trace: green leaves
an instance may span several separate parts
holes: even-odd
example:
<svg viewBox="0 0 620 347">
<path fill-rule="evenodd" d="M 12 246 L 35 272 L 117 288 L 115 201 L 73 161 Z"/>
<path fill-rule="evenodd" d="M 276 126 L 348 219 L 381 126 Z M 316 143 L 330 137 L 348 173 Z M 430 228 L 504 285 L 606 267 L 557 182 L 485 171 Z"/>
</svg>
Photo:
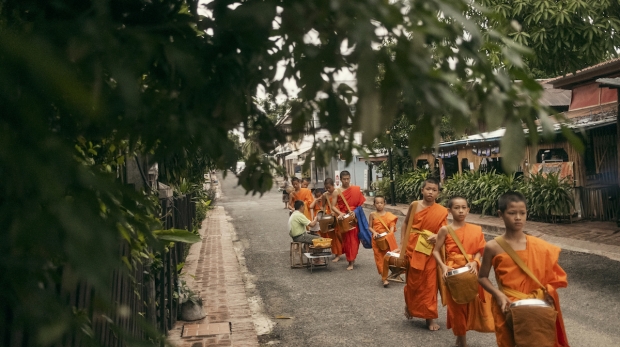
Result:
<svg viewBox="0 0 620 347">
<path fill-rule="evenodd" d="M 441 197 L 443 203 L 447 203 L 450 198 L 456 196 L 462 196 L 468 200 L 472 213 L 479 213 L 483 215 L 493 215 L 497 213 L 498 206 L 497 201 L 500 196 L 509 191 L 521 191 L 526 197 L 529 216 L 538 220 L 550 221 L 559 216 L 564 217 L 570 215 L 571 209 L 574 205 L 574 198 L 570 179 L 559 179 L 558 174 L 553 173 L 545 174 L 534 174 L 526 178 L 517 178 L 513 175 L 496 174 L 495 172 L 486 173 L 478 172 L 457 174 L 444 182 Z"/>
<path fill-rule="evenodd" d="M 526 57 L 526 63 L 532 71 L 542 71 L 545 77 L 553 77 L 570 73 L 605 60 L 611 55 L 616 55 L 620 44 L 620 38 L 617 34 L 620 15 L 620 3 L 616 1 L 588 1 L 578 0 L 556 1 L 491 0 L 490 0 L 480 0 L 481 4 L 489 8 L 494 14 L 493 20 L 479 23 L 490 30 L 509 30 L 509 36 L 516 42 L 531 48 L 535 54 Z M 521 24 L 520 28 L 514 28 L 509 25 L 512 20 Z"/>
<path fill-rule="evenodd" d="M 166 241 L 171 242 L 180 242 L 192 244 L 201 241 L 200 236 L 187 230 L 183 229 L 167 229 L 165 230 L 156 230 L 153 232 L 156 236 L 158 240 Z"/>
</svg>

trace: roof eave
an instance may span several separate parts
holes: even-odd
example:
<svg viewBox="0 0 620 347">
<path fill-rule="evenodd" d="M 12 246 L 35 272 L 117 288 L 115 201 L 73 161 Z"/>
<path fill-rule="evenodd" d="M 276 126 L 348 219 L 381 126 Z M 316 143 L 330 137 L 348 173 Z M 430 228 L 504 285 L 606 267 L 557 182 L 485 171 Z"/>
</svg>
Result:
<svg viewBox="0 0 620 347">
<path fill-rule="evenodd" d="M 611 74 L 615 74 L 620 72 L 620 60 L 617 60 L 604 65 L 603 65 L 565 76 L 558 79 L 545 82 L 552 85 L 554 89 L 564 89 L 569 90 L 576 85 L 591 81 L 601 77 L 607 76 Z"/>
</svg>

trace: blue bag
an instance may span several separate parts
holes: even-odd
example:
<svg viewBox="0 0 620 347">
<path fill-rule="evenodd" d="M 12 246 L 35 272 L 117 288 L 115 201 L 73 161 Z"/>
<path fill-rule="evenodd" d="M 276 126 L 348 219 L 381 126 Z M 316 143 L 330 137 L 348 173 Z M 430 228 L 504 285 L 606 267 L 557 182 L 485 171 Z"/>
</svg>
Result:
<svg viewBox="0 0 620 347">
<path fill-rule="evenodd" d="M 372 249 L 372 233 L 370 232 L 366 217 L 362 206 L 358 206 L 354 211 L 358 224 L 358 237 L 364 248 L 368 249 Z"/>
</svg>

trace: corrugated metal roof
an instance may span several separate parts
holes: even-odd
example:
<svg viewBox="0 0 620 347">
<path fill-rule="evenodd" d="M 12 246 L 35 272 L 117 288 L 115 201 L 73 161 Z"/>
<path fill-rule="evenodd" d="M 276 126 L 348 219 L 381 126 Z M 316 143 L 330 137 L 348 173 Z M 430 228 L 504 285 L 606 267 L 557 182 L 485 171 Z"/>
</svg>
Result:
<svg viewBox="0 0 620 347">
<path fill-rule="evenodd" d="M 553 106 L 557 107 L 562 106 L 569 106 L 570 104 L 572 92 L 571 90 L 556 89 L 555 90 L 551 84 L 541 83 L 544 89 L 542 95 L 540 99 L 540 103 L 547 106 Z"/>
<path fill-rule="evenodd" d="M 586 116 L 570 119 L 570 123 L 563 123 L 571 129 L 580 130 L 586 130 L 605 126 L 616 123 L 617 116 L 617 112 L 615 108 L 606 110 Z M 501 128 L 495 131 L 468 136 L 459 140 L 439 143 L 439 148 L 443 148 L 465 144 L 465 145 L 477 143 L 492 142 L 498 141 L 505 135 L 505 128 Z M 561 124 L 557 122 L 554 126 L 554 131 L 559 132 L 561 128 Z M 538 132 L 542 132 L 542 127 L 538 126 Z M 529 129 L 525 128 L 524 133 L 528 133 Z"/>
</svg>

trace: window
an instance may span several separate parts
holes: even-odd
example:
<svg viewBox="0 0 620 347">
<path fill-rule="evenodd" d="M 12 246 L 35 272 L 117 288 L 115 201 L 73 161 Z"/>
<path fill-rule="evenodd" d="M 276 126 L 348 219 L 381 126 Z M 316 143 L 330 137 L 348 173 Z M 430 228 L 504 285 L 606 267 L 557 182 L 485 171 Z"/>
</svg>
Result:
<svg viewBox="0 0 620 347">
<path fill-rule="evenodd" d="M 537 156 L 537 163 L 550 162 L 568 162 L 568 155 L 563 148 L 555 148 L 553 149 L 542 149 L 538 151 Z"/>
<path fill-rule="evenodd" d="M 468 171 L 470 171 L 469 162 L 467 158 L 463 158 L 461 161 L 461 168 L 463 172 Z"/>
<path fill-rule="evenodd" d="M 325 178 L 325 168 L 318 168 L 317 171 L 317 178 L 318 182 L 323 182 Z"/>
<path fill-rule="evenodd" d="M 428 160 L 424 159 L 419 159 L 418 161 L 417 159 L 416 167 L 422 169 L 430 169 L 430 166 Z"/>
</svg>

